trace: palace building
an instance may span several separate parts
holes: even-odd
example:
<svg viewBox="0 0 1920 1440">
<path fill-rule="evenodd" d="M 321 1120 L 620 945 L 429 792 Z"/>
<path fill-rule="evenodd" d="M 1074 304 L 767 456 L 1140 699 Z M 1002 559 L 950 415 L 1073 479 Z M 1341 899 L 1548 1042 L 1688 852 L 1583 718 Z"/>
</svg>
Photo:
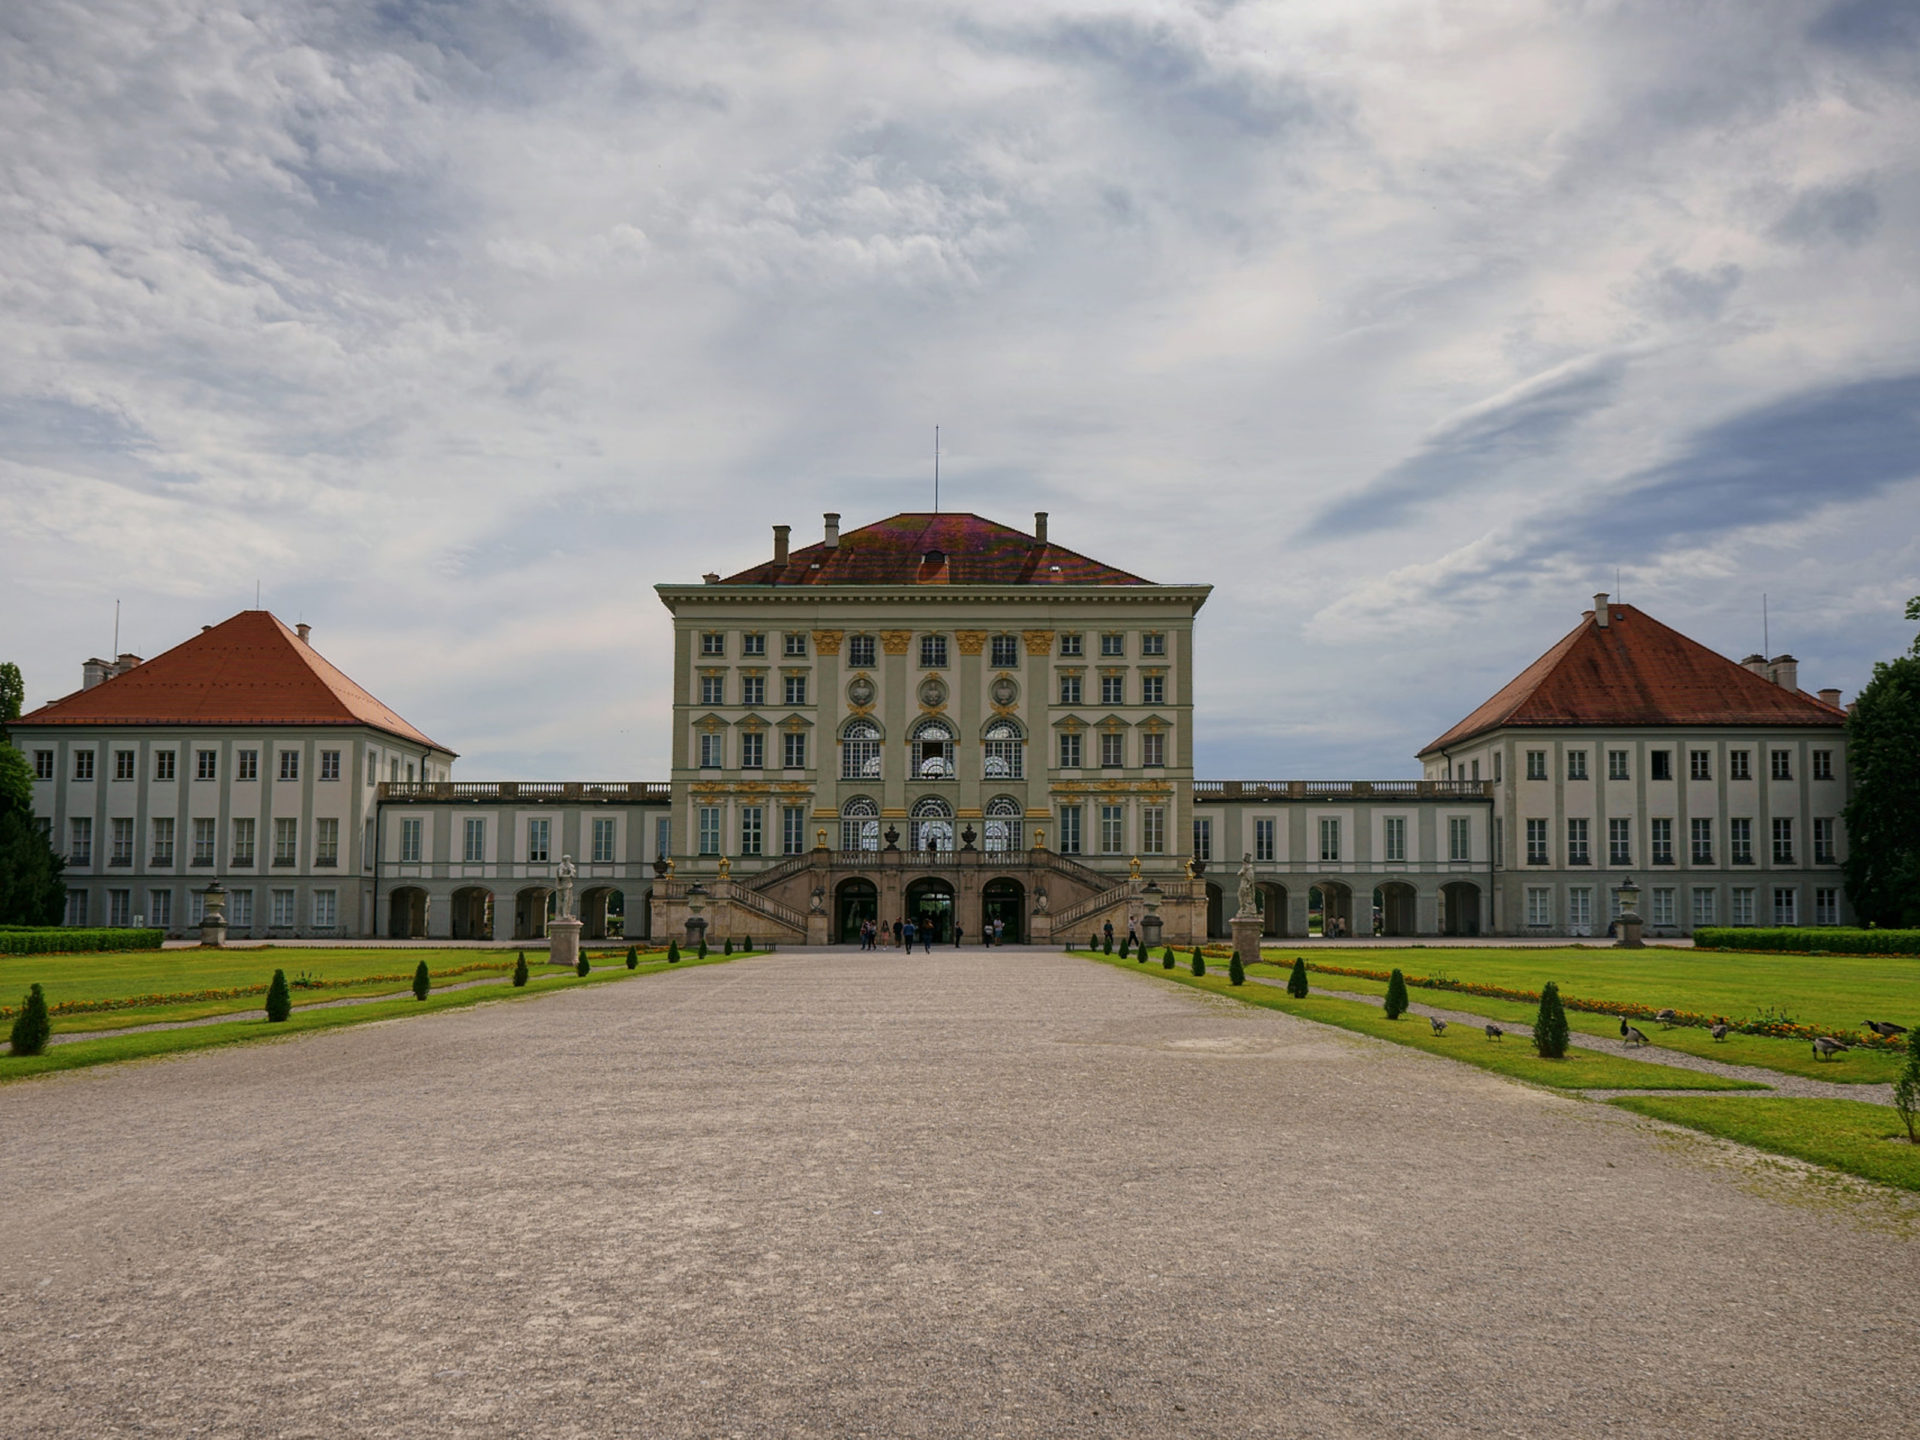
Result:
<svg viewBox="0 0 1920 1440">
<path fill-rule="evenodd" d="M 247 611 L 151 660 L 87 661 L 81 690 L 23 716 L 11 734 L 34 768 L 38 814 L 68 857 L 69 924 L 144 922 L 188 934 L 208 879 L 229 888 L 231 935 L 540 939 L 562 855 L 574 857 L 587 938 L 680 936 L 696 914 L 712 936 L 829 944 L 854 939 L 863 921 L 919 917 L 948 941 L 999 921 L 1009 941 L 1050 941 L 1159 919 L 1175 944 L 1227 934 L 1221 877 L 1251 856 L 1268 935 L 1598 935 L 1632 879 L 1652 934 L 1686 935 L 1697 924 L 1843 923 L 1844 715 L 1837 692 L 1801 693 L 1793 658 L 1727 660 L 1608 596 L 1518 678 L 1421 752 L 1422 779 L 1196 780 L 1193 644 L 1209 585 L 1156 583 L 1053 543 L 1042 512 L 1029 533 L 969 514 L 903 514 L 843 533 L 829 512 L 818 542 L 794 548 L 788 526 L 774 526 L 771 559 L 738 574 L 656 587 L 674 627 L 672 766 L 666 781 L 456 783 L 453 755 L 318 656 L 309 633 Z"/>
</svg>

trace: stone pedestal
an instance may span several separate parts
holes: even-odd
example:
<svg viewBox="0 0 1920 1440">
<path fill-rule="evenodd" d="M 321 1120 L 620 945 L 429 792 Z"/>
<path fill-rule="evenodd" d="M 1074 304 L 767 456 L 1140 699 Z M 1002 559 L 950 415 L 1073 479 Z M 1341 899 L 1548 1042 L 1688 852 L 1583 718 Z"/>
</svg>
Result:
<svg viewBox="0 0 1920 1440">
<path fill-rule="evenodd" d="M 579 956 L 579 944 L 583 922 L 576 918 L 555 919 L 548 923 L 551 963 L 572 968 L 576 966 Z"/>
<path fill-rule="evenodd" d="M 1163 921 L 1157 913 L 1149 913 L 1141 921 L 1141 942 L 1150 952 L 1162 948 Z"/>
<path fill-rule="evenodd" d="M 1614 943 L 1614 948 L 1645 948 L 1642 936 L 1644 921 L 1639 915 L 1630 911 L 1617 916 L 1615 922 L 1616 939 Z"/>
<path fill-rule="evenodd" d="M 224 921 L 217 922 L 206 921 L 199 928 L 201 946 L 207 948 L 219 948 L 223 946 L 227 931 L 227 926 Z"/>
<path fill-rule="evenodd" d="M 1259 943 L 1264 922 L 1260 915 L 1235 915 L 1229 920 L 1233 947 L 1245 967 L 1259 961 Z"/>
</svg>

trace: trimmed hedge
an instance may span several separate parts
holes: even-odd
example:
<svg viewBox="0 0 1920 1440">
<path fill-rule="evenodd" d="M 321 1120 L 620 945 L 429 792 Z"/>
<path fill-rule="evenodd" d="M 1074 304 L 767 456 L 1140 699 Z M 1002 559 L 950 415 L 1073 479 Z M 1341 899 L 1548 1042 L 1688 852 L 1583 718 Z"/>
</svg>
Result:
<svg viewBox="0 0 1920 1440">
<path fill-rule="evenodd" d="M 1695 948 L 1722 950 L 1816 954 L 1825 953 L 1860 955 L 1899 955 L 1920 956 L 1920 930 L 1872 929 L 1825 927 L 1701 927 L 1694 932 Z"/>
<path fill-rule="evenodd" d="M 50 928 L 11 928 L 0 930 L 0 954 L 26 955 L 31 954 L 88 953 L 159 949 L 167 933 L 160 929 L 54 927 Z"/>
</svg>

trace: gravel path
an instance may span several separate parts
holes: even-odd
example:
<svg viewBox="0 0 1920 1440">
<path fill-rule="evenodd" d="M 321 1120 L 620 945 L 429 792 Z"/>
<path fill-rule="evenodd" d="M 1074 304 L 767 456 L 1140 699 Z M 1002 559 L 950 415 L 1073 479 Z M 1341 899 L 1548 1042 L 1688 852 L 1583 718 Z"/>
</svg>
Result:
<svg viewBox="0 0 1920 1440">
<path fill-rule="evenodd" d="M 1051 952 L 777 956 L 155 1062 L 67 1073 L 0 1089 L 0 1205 L 10 1217 L 5 1271 L 7 1427 L 18 1434 L 286 1436 L 1083 1436 L 1788 1435 L 1909 1436 L 1920 1388 L 1912 1358 L 1920 1308 L 1920 1204 L 1417 1053 Z"/>
</svg>

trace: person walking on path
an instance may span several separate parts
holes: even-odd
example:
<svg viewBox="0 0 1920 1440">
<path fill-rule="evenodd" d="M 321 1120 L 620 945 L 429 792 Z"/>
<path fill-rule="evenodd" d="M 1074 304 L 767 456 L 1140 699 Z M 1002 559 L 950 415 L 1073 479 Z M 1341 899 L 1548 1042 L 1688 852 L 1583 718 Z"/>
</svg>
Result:
<svg viewBox="0 0 1920 1440">
<path fill-rule="evenodd" d="M 996 917 L 992 925 L 992 942 L 996 947 L 1004 945 L 1004 933 L 1005 925 L 1004 918 Z"/>
<path fill-rule="evenodd" d="M 923 917 L 923 922 L 921 926 L 921 933 L 923 941 L 923 953 L 930 955 L 932 951 L 935 927 L 930 917 Z"/>
<path fill-rule="evenodd" d="M 955 948 L 960 948 L 962 944 L 963 932 L 963 927 L 956 916 L 954 927 L 954 944 Z"/>
<path fill-rule="evenodd" d="M 891 927 L 894 948 L 900 948 L 904 927 L 901 919 L 896 918 Z"/>
<path fill-rule="evenodd" d="M 911 954 L 917 932 L 916 924 L 912 919 L 908 919 L 904 924 L 903 930 L 906 953 Z"/>
</svg>

